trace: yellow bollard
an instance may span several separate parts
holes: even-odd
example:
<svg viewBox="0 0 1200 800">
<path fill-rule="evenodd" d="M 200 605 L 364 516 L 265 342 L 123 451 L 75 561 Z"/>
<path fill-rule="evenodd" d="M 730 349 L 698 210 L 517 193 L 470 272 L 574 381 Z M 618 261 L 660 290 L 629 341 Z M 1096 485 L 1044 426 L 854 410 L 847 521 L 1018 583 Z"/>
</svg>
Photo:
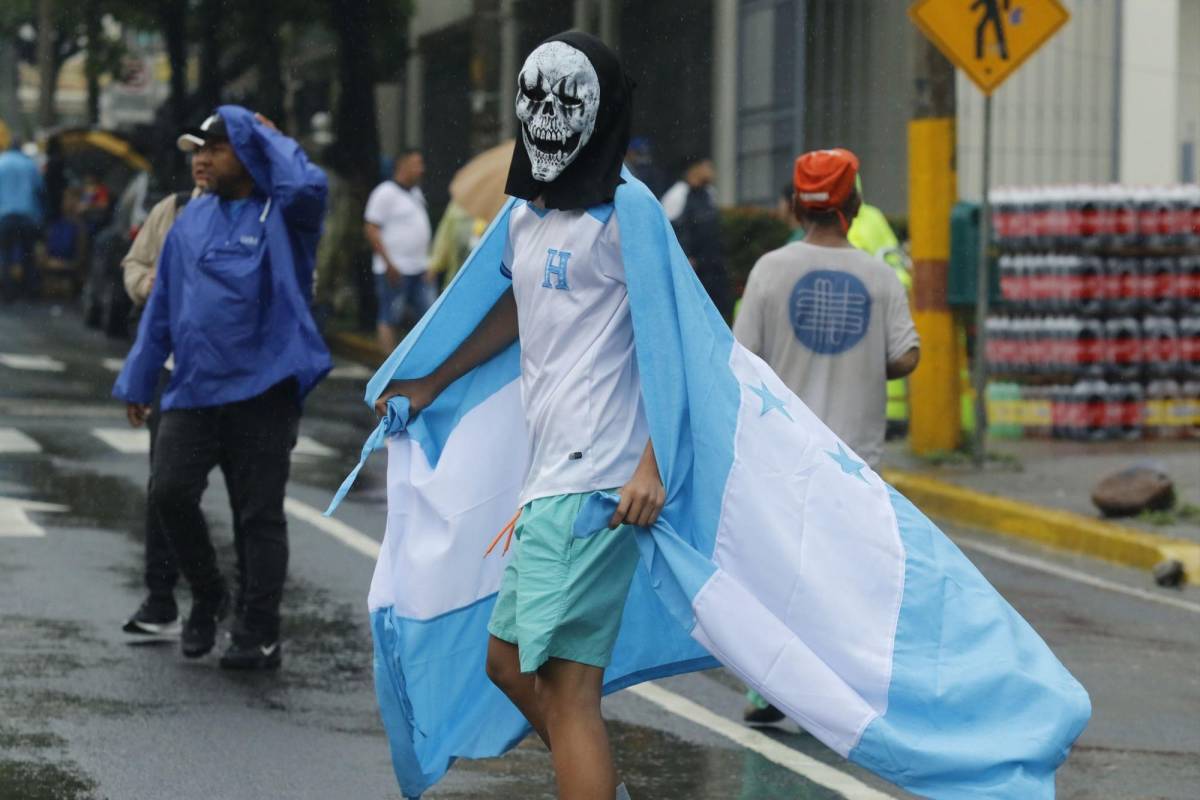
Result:
<svg viewBox="0 0 1200 800">
<path fill-rule="evenodd" d="M 955 121 L 953 117 L 934 117 L 912 120 L 909 124 L 909 192 L 910 230 L 913 264 L 913 317 L 921 342 L 921 364 L 909 379 L 910 424 L 910 446 L 917 455 L 957 449 L 961 443 L 960 405 L 960 361 L 955 321 L 947 302 L 947 275 L 950 251 L 950 211 L 957 198 L 955 159 Z"/>
</svg>

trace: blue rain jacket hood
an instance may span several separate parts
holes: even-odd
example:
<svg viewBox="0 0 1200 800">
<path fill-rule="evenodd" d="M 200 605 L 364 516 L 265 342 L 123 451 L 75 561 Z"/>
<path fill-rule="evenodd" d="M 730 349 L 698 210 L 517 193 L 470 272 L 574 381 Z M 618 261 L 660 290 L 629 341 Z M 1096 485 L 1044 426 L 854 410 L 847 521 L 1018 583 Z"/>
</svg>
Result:
<svg viewBox="0 0 1200 800">
<path fill-rule="evenodd" d="M 297 142 L 255 121 L 252 111 L 230 104 L 219 108 L 237 157 L 253 178 L 255 190 L 244 203 L 228 203 L 209 193 L 190 201 L 168 233 L 159 258 L 157 274 L 134 344 L 113 389 L 113 396 L 128 402 L 150 403 L 157 385 L 159 373 L 168 356 L 173 354 L 175 367 L 162 399 L 162 409 L 207 407 L 250 399 L 285 379 L 296 378 L 302 399 L 332 368 L 330 356 L 310 312 L 315 255 L 325 209 L 327 184 L 324 172 L 310 163 Z"/>
</svg>

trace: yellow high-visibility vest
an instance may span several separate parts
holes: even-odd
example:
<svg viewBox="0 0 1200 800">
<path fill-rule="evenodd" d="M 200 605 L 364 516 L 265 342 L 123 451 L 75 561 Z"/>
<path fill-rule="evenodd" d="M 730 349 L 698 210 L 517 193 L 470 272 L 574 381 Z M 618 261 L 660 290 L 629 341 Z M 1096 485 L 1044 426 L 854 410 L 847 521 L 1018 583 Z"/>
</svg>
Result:
<svg viewBox="0 0 1200 800">
<path fill-rule="evenodd" d="M 882 211 L 876 207 L 863 203 L 848 232 L 847 238 L 854 247 L 882 259 L 892 267 L 905 289 L 911 293 L 912 278 L 901 255 L 899 242 Z M 907 379 L 895 379 L 887 383 L 887 420 L 903 421 L 908 420 Z"/>
</svg>

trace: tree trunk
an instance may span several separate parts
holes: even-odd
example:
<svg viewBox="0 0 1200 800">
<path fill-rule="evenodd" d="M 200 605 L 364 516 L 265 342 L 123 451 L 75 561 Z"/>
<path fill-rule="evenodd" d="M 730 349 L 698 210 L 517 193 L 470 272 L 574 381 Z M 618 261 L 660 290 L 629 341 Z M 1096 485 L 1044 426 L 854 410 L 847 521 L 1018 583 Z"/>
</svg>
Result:
<svg viewBox="0 0 1200 800">
<path fill-rule="evenodd" d="M 90 125 L 99 125 L 99 99 L 100 89 L 99 84 L 100 64 L 97 58 L 101 36 L 99 0 L 87 0 L 85 4 L 85 27 L 87 42 L 87 51 L 85 71 L 87 84 L 87 118 Z"/>
<path fill-rule="evenodd" d="M 170 70 L 169 121 L 173 133 L 187 124 L 187 87 L 186 83 L 187 61 L 186 40 L 187 0 L 171 0 L 162 2 L 159 7 L 161 27 L 165 41 Z"/>
<path fill-rule="evenodd" d="M 370 0 L 347 4 L 335 0 L 328 1 L 338 43 L 338 63 L 339 93 L 334 125 L 337 142 L 344 158 L 341 168 L 354 186 L 356 194 L 361 194 L 363 201 L 377 179 L 379 148 L 374 91 L 375 77 L 371 51 L 367 44 L 370 39 Z"/>
<path fill-rule="evenodd" d="M 251 17 L 250 39 L 255 42 L 257 83 L 256 110 L 269 118 L 282 123 L 284 88 L 282 74 L 282 44 L 281 19 L 283 15 L 279 13 L 278 1 L 258 0 L 250 7 Z M 356 48 L 365 49 L 366 38 L 356 42 Z M 365 3 L 365 0 L 347 5 L 356 7 Z M 344 13 L 352 13 L 348 8 Z"/>
<path fill-rule="evenodd" d="M 55 0 L 39 0 L 38 6 L 37 47 L 37 55 L 40 84 L 37 119 L 39 127 L 44 130 L 50 129 L 55 123 L 55 101 L 57 74 L 54 46 L 54 34 Z"/>
<path fill-rule="evenodd" d="M 222 18 L 220 0 L 202 0 L 198 15 L 200 24 L 199 85 L 197 96 L 199 103 L 209 112 L 220 103 L 220 94 L 222 83 L 220 64 L 220 47 L 219 38 L 220 22 Z"/>
<path fill-rule="evenodd" d="M 18 80 L 17 75 L 17 59 L 16 48 L 9 43 L 0 48 L 0 119 L 7 120 L 11 128 L 11 132 L 15 134 L 22 128 L 17 95 Z"/>
<path fill-rule="evenodd" d="M 371 327 L 375 301 L 371 279 L 369 250 L 361 233 L 360 221 L 369 193 L 378 179 L 379 167 L 379 148 L 374 91 L 375 77 L 371 50 L 367 45 L 370 39 L 371 2 L 378 0 L 364 0 L 350 4 L 328 0 L 330 16 L 338 42 L 338 72 L 339 92 L 334 119 L 335 147 L 336 157 L 330 160 L 330 165 L 341 177 L 341 202 L 335 205 L 344 216 L 344 223 L 338 227 L 342 240 L 332 249 L 341 254 L 335 269 L 340 274 L 333 282 L 355 288 L 359 326 L 365 330 Z"/>
</svg>

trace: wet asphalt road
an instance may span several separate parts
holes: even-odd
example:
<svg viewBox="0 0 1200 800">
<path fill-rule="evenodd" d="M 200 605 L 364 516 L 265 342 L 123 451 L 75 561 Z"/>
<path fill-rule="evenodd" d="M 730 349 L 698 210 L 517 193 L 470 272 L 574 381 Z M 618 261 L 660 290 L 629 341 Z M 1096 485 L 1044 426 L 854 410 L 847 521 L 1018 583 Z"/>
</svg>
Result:
<svg viewBox="0 0 1200 800">
<path fill-rule="evenodd" d="M 43 308 L 0 307 L 0 503 L 20 499 L 57 505 L 28 514 L 44 536 L 11 536 L 17 528 L 0 513 L 0 799 L 175 798 L 399 798 L 374 702 L 365 600 L 372 560 L 301 519 L 291 518 L 291 568 L 285 602 L 284 667 L 276 674 L 231 674 L 217 670 L 215 656 L 185 662 L 174 645 L 130 647 L 119 628 L 141 599 L 140 561 L 146 458 L 124 422 L 123 407 L 108 398 L 115 364 L 127 347 L 84 329 L 71 312 L 56 316 Z M 1200 796 L 1200 592 L 1170 593 L 1188 607 L 1159 604 L 968 550 L 975 562 L 1040 632 L 1093 695 L 1094 720 L 1058 777 L 1060 798 L 1194 798 Z M 667 712 L 628 690 L 605 700 L 616 756 L 634 797 L 674 799 L 855 797 L 831 791 L 689 719 Z M 359 400 L 363 379 L 350 364 L 313 394 L 301 428 L 307 444 L 294 455 L 289 498 L 321 509 L 354 460 L 372 421 Z M 502 759 L 458 764 L 428 798 L 553 798 L 548 755 L 529 741 Z M 737 719 L 743 703 L 737 681 L 719 670 L 662 681 L 660 685 L 726 718 Z M 383 515 L 382 459 L 369 465 L 337 517 L 373 539 L 380 539 Z M 768 731 L 771 738 L 893 797 L 906 795 L 842 761 L 790 723 Z M 218 473 L 214 473 L 204 505 L 226 567 L 231 566 L 229 513 Z M 1148 588 L 1144 574 L 1029 551 L 1025 554 L 1124 585 Z M 953 531 L 968 546 L 974 534 Z M 9 355 L 52 359 L 14 361 Z"/>
</svg>

